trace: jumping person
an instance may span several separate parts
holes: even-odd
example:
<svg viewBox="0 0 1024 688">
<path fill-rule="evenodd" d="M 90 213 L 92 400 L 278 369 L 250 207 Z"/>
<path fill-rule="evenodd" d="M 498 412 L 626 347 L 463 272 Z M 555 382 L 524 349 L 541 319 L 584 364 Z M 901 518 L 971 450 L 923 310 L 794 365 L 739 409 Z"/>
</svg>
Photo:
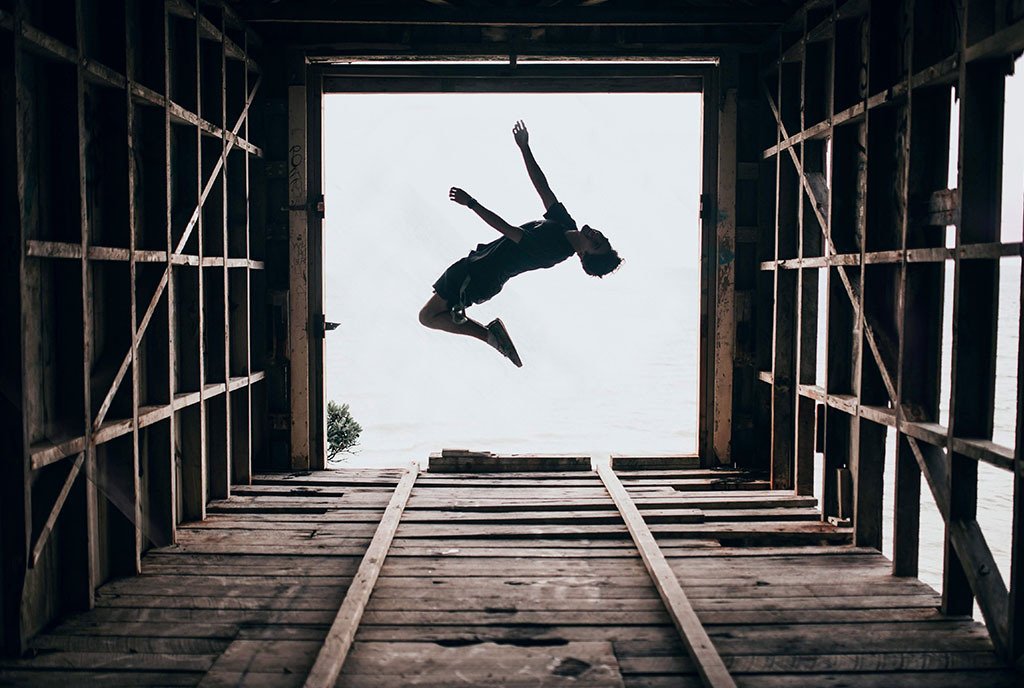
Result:
<svg viewBox="0 0 1024 688">
<path fill-rule="evenodd" d="M 529 176 L 545 207 L 544 219 L 529 222 L 518 227 L 510 224 L 459 188 L 451 187 L 449 199 L 473 210 L 480 218 L 504 236 L 486 244 L 482 244 L 449 267 L 433 285 L 434 293 L 418 314 L 420 323 L 429 328 L 474 337 L 489 344 L 521 368 L 522 362 L 501 320 L 496 318 L 486 327 L 465 315 L 465 309 L 471 305 L 485 302 L 497 294 L 509 279 L 524 272 L 552 267 L 576 253 L 586 274 L 599 277 L 609 274 L 619 266 L 621 259 L 601 232 L 585 224 L 580 231 L 562 203 L 558 202 L 530 149 L 527 128 L 521 120 L 513 126 L 514 139 L 521 151 Z"/>
</svg>

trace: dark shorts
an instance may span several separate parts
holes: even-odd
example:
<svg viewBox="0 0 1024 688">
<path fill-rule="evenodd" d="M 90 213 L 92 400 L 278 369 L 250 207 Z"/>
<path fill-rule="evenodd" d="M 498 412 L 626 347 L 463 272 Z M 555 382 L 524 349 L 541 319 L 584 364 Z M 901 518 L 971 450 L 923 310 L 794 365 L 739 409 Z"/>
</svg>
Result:
<svg viewBox="0 0 1024 688">
<path fill-rule="evenodd" d="M 489 279 L 484 271 L 480 270 L 480 263 L 471 261 L 470 257 L 465 257 L 452 264 L 438 279 L 433 285 L 433 290 L 446 301 L 450 309 L 456 311 L 463 310 L 471 305 L 481 303 L 488 300 L 500 292 L 503 284 L 493 279 Z"/>
</svg>

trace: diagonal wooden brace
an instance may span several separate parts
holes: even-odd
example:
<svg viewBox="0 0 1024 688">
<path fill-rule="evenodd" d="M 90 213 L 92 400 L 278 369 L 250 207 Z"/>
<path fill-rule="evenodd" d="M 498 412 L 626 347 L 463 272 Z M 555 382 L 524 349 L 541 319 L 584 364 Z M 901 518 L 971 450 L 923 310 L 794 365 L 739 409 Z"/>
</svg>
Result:
<svg viewBox="0 0 1024 688">
<path fill-rule="evenodd" d="M 961 562 L 975 598 L 982 612 L 996 649 L 1002 654 L 1008 645 L 1008 590 L 981 529 L 976 520 L 950 519 L 949 472 L 945 453 L 941 448 L 925 443 L 919 443 L 915 438 L 905 435 L 917 463 L 928 484 L 937 507 L 944 521 L 950 524 L 950 540 Z"/>
<path fill-rule="evenodd" d="M 126 375 L 132 360 L 132 353 L 140 344 L 158 304 L 169 282 L 171 267 L 169 255 L 169 261 L 142 318 L 138 328 L 135 332 L 131 348 L 126 354 L 108 390 L 93 422 L 94 433 L 101 426 L 117 392 Z M 235 138 L 246 118 L 262 80 L 260 76 L 254 84 L 238 119 L 231 131 L 232 137 L 228 137 L 227 144 L 209 176 L 197 206 L 189 218 L 182 237 L 171 255 L 180 255 L 199 219 L 204 204 L 229 153 L 235 145 Z"/>
<path fill-rule="evenodd" d="M 945 522 L 949 524 L 950 540 L 963 566 L 971 588 L 984 616 L 994 644 L 999 652 L 1005 655 L 1009 639 L 1008 592 L 985 538 L 976 520 L 950 519 L 949 471 L 945 452 L 941 448 L 920 442 L 915 438 L 904 434 Z M 898 407 L 897 388 L 892 371 L 896 369 L 897 347 L 895 340 L 867 310 L 860 307 L 859 291 L 847 274 L 845 267 L 839 265 L 837 272 L 857 314 L 863 314 L 864 335 L 894 409 Z M 793 147 L 787 147 L 788 151 L 823 233 L 828 256 L 836 254 L 826 219 L 829 191 L 822 175 L 805 173 Z M 762 89 L 784 139 L 789 138 L 777 107 L 767 87 L 762 84 Z"/>
<path fill-rule="evenodd" d="M 29 560 L 29 568 L 35 568 L 42 554 L 45 545 L 53 529 L 74 484 L 84 464 L 85 452 L 79 452 L 70 470 L 50 512 L 33 546 Z"/>
<path fill-rule="evenodd" d="M 879 369 L 882 380 L 890 397 L 895 405 L 897 395 L 894 374 L 897 348 L 893 338 L 885 329 L 865 308 L 863 314 L 864 334 L 873 357 Z M 827 255 L 832 256 L 837 254 L 829 229 L 830 225 L 827 218 L 830 206 L 829 191 L 823 173 L 806 173 L 794 147 L 789 147 L 787 150 L 795 167 L 803 189 L 810 200 L 812 209 L 822 231 Z M 850 277 L 845 266 L 837 266 L 837 273 L 856 314 L 861 315 L 859 287 Z M 767 87 L 762 82 L 762 89 L 784 140 L 789 137 L 778 109 Z"/>
</svg>

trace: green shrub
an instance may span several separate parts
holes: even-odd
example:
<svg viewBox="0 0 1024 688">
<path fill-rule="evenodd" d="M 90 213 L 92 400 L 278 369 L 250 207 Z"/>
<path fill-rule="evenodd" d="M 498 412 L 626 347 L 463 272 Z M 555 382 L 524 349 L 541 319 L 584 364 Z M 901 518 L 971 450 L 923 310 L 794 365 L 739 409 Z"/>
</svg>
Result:
<svg viewBox="0 0 1024 688">
<path fill-rule="evenodd" d="M 340 453 L 345 452 L 351 452 L 352 448 L 356 446 L 362 430 L 361 426 L 355 421 L 350 412 L 348 404 L 340 405 L 333 401 L 329 401 L 327 408 L 327 439 L 328 443 L 327 458 L 332 459 Z"/>
</svg>

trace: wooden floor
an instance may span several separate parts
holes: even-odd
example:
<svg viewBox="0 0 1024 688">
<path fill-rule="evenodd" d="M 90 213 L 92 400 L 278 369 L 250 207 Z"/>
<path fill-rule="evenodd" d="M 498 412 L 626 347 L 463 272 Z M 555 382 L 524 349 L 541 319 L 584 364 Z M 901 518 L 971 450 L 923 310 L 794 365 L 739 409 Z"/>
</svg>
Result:
<svg viewBox="0 0 1024 688">
<path fill-rule="evenodd" d="M 702 685 L 615 506 L 595 471 L 491 474 L 420 473 L 337 684 L 345 686 L 695 686 Z M 352 470 L 264 476 L 212 506 L 208 520 L 182 528 L 177 545 L 148 553 L 141 576 L 109 583 L 100 590 L 95 610 L 69 619 L 34 640 L 35 657 L 0 664 L 1 685 L 107 685 L 300 686 L 304 682 L 401 474 L 400 470 Z M 968 619 L 941 617 L 936 592 L 919 581 L 890 577 L 888 562 L 878 553 L 849 546 L 850 532 L 820 523 L 813 499 L 768 491 L 765 484 L 735 474 L 688 469 L 629 471 L 617 470 L 737 684 L 741 686 L 1015 686 L 1021 677 L 1003 669 L 982 626 Z"/>
</svg>

